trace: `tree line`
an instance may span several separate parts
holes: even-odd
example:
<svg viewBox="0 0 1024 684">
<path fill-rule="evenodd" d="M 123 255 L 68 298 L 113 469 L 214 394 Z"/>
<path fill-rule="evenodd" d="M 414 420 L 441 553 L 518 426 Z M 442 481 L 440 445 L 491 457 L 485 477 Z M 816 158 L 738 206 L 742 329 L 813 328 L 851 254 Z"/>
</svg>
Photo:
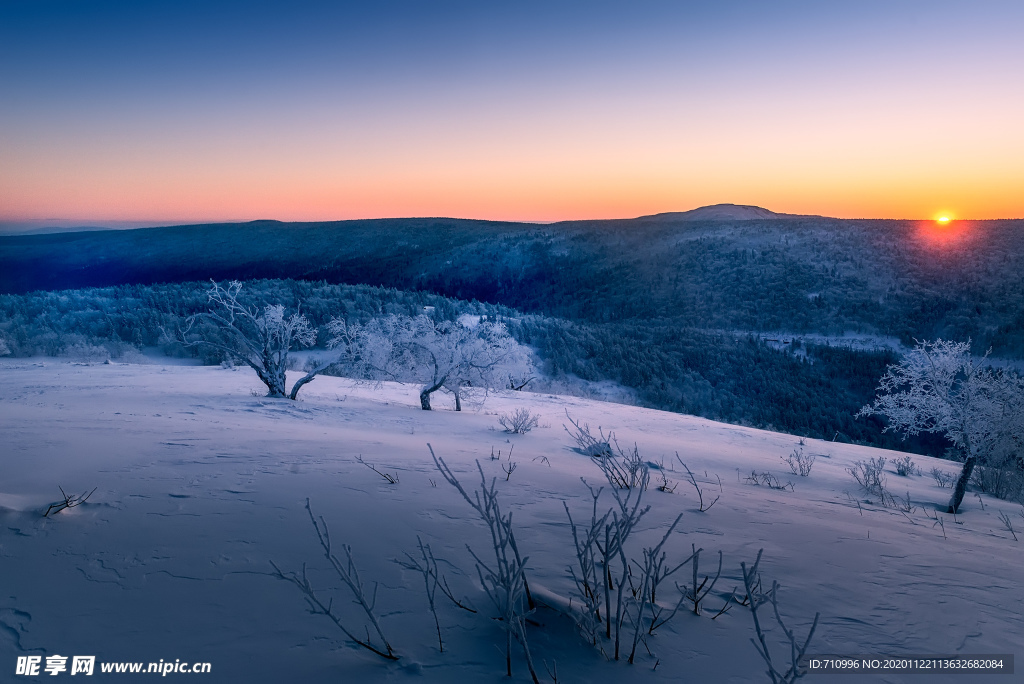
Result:
<svg viewBox="0 0 1024 684">
<path fill-rule="evenodd" d="M 931 222 L 804 219 L 737 222 L 628 220 L 534 225 L 443 219 L 413 219 L 296 224 L 268 222 L 0 238 L 0 293 L 117 284 L 291 277 L 316 282 L 364 283 L 509 306 L 525 312 L 589 323 L 664 321 L 691 328 L 837 334 L 849 331 L 898 337 L 908 348 L 917 339 L 973 339 L 981 350 L 992 346 L 995 356 L 1024 358 L 1024 274 L 1018 266 L 1024 253 L 1022 221 L 957 222 L 938 234 Z"/>
<path fill-rule="evenodd" d="M 775 350 L 755 337 L 709 333 L 667 321 L 576 322 L 476 301 L 464 301 L 420 291 L 290 280 L 246 281 L 242 292 L 246 306 L 279 305 L 304 315 L 317 335 L 313 347 L 326 350 L 332 337 L 328 326 L 333 318 L 358 327 L 380 317 L 414 318 L 423 314 L 436 323 L 453 322 L 466 315 L 501 323 L 516 341 L 533 349 L 544 376 L 595 382 L 609 380 L 631 389 L 643 406 L 829 440 L 854 442 L 941 456 L 950 444 L 946 439 L 926 434 L 904 439 L 884 431 L 881 418 L 854 419 L 854 414 L 873 398 L 878 379 L 897 356 L 889 351 L 868 352 L 806 344 L 802 354 Z M 0 296 L 0 338 L 11 355 L 85 356 L 91 358 L 130 356 L 143 348 L 159 347 L 166 355 L 196 358 L 209 365 L 223 362 L 226 353 L 208 345 L 185 346 L 178 335 L 190 317 L 210 311 L 209 283 L 193 282 L 144 286 L 136 285 Z"/>
</svg>

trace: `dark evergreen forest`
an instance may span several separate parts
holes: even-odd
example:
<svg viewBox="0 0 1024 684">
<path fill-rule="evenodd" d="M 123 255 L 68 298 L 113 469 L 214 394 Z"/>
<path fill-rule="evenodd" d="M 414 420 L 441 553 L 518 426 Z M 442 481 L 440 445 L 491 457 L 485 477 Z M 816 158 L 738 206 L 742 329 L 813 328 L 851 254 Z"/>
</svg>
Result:
<svg viewBox="0 0 1024 684">
<path fill-rule="evenodd" d="M 629 321 L 714 330 L 838 334 L 850 332 L 891 336 L 910 346 L 914 339 L 972 339 L 980 351 L 992 347 L 995 355 L 1024 359 L 1024 220 L 960 222 L 941 230 L 931 222 L 844 220 L 820 218 L 731 221 L 673 221 L 652 219 L 576 222 L 545 225 L 442 219 L 408 219 L 287 224 L 268 222 L 0 237 L 0 294 L 97 286 L 233 279 L 278 278 L 393 287 L 509 306 L 522 311 L 593 324 Z"/>
</svg>

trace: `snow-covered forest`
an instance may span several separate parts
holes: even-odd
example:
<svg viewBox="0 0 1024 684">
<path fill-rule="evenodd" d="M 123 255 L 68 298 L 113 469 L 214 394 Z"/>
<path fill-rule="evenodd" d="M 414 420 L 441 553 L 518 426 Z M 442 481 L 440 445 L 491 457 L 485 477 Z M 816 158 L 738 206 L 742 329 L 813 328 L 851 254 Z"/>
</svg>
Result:
<svg viewBox="0 0 1024 684">
<path fill-rule="evenodd" d="M 436 321 L 454 321 L 465 314 L 502 322 L 514 338 L 535 350 L 542 374 L 562 392 L 604 397 L 609 383 L 623 389 L 612 394 L 639 405 L 830 440 L 850 441 L 941 456 L 949 443 L 926 436 L 906 440 L 882 431 L 883 423 L 878 419 L 858 420 L 853 415 L 872 398 L 880 376 L 897 355 L 886 349 L 869 351 L 793 341 L 784 348 L 748 333 L 708 332 L 669 322 L 643 320 L 593 323 L 525 313 L 500 305 L 458 300 L 424 292 L 289 280 L 247 281 L 243 290 L 248 302 L 275 303 L 303 313 L 317 331 L 316 346 L 325 350 L 331 336 L 326 326 L 333 317 L 361 325 L 380 315 L 416 316 L 426 312 Z M 144 286 L 126 286 L 0 296 L 0 334 L 12 356 L 46 355 L 80 360 L 131 359 L 146 349 L 216 365 L 225 360 L 223 354 L 208 346 L 183 347 L 174 335 L 190 316 L 206 311 L 208 283 L 197 282 Z M 545 382 L 534 382 L 526 388 L 546 387 Z"/>
<path fill-rule="evenodd" d="M 915 339 L 972 339 L 982 352 L 991 346 L 997 356 L 1024 359 L 1024 276 L 1019 266 L 1024 255 L 1024 222 L 1017 220 L 967 222 L 935 232 L 933 222 L 822 218 L 725 221 L 679 221 L 668 218 L 646 217 L 631 220 L 575 221 L 547 225 L 452 219 L 400 219 L 306 223 L 259 222 L 31 236 L 0 236 L 0 292 L 13 293 L 123 284 L 266 278 L 378 285 L 504 305 L 526 312 L 591 324 L 619 323 L 713 330 L 783 331 L 836 335 L 851 332 L 895 337 L 910 347 Z"/>
<path fill-rule="evenodd" d="M 779 351 L 753 336 L 694 348 L 674 358 L 729 359 L 731 349 L 748 351 L 729 367 L 738 381 L 765 387 L 773 368 L 794 382 L 873 359 L 871 390 L 845 419 L 876 427 L 874 437 L 943 446 L 944 459 L 893 452 L 809 434 L 786 435 L 674 413 L 587 398 L 607 377 L 581 373 L 577 331 L 601 340 L 592 328 L 501 307 L 394 290 L 281 281 L 233 281 L 4 296 L 0 427 L 6 437 L 0 511 L 8 532 L 1 547 L 13 590 L 0 608 L 0 637 L 24 665 L 60 662 L 62 652 L 95 656 L 102 668 L 162 666 L 173 658 L 209 664 L 224 681 L 321 681 L 344 675 L 357 681 L 421 680 L 676 681 L 682 672 L 701 681 L 794 681 L 806 673 L 804 655 L 1013 654 L 1024 627 L 1017 603 L 1024 496 L 1024 380 L 1013 370 L 974 356 L 968 343 L 921 343 L 901 356 L 811 345 Z M 623 337 L 621 368 L 652 376 L 632 386 L 643 401 L 647 385 L 679 377 L 658 366 L 680 348 L 636 328 Z M 596 368 L 616 367 L 607 358 L 589 359 Z M 935 674 L 929 681 L 957 681 L 958 674 Z M 889 674 L 885 681 L 910 681 L 915 675 Z M 791 403 L 778 410 L 800 417 Z"/>
<path fill-rule="evenodd" d="M 1002 327 L 950 318 L 959 304 L 903 316 L 913 326 L 981 334 L 1010 355 L 994 359 L 966 339 L 917 340 L 885 318 L 931 296 L 898 285 L 877 304 L 855 304 L 878 280 L 843 276 L 846 261 L 791 280 L 785 248 L 723 254 L 713 234 L 690 240 L 708 278 L 723 284 L 721 312 L 743 308 L 720 268 L 735 261 L 737 284 L 749 283 L 749 268 L 781 281 L 775 295 L 812 288 L 799 307 L 784 297 L 750 309 L 756 316 L 656 315 L 629 277 L 613 292 L 609 270 L 579 268 L 581 301 L 557 300 L 558 282 L 534 283 L 557 303 L 547 305 L 441 280 L 408 290 L 292 279 L 136 284 L 0 295 L 0 376 L 5 458 L 0 513 L 9 532 L 0 546 L 15 587 L 0 608 L 0 637 L 25 665 L 69 652 L 96 656 L 100 663 L 160 663 L 184 657 L 216 668 L 223 681 L 450 680 L 587 681 L 753 681 L 791 682 L 801 677 L 800 655 L 1012 654 L 1024 629 L 1016 606 L 1024 512 L 1024 382 L 1015 368 L 1012 296 L 993 310 Z M 481 292 L 488 301 L 449 298 L 436 292 Z M 774 319 L 791 305 L 811 316 Z M 911 681 L 915 675 L 889 673 L 884 681 Z"/>
</svg>

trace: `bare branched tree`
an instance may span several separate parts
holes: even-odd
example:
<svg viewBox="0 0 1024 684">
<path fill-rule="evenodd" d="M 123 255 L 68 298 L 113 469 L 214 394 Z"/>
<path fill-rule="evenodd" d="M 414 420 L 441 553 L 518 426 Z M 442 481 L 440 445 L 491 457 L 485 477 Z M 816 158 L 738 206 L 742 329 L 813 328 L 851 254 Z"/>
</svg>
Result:
<svg viewBox="0 0 1024 684">
<path fill-rule="evenodd" d="M 691 483 L 699 497 L 699 511 L 703 513 L 708 511 L 719 500 L 720 495 L 711 500 L 707 503 L 705 503 L 703 495 L 704 492 L 697 482 L 694 474 L 682 460 L 677 451 L 676 456 L 677 459 L 687 472 L 688 479 Z"/>
<path fill-rule="evenodd" d="M 890 365 L 881 379 L 876 400 L 859 411 L 858 417 L 880 415 L 889 419 L 886 429 L 912 436 L 926 431 L 945 435 L 962 453 L 964 462 L 947 509 L 952 514 L 959 509 L 976 464 L 992 457 L 1000 449 L 1019 448 L 1024 440 L 1024 380 L 1013 372 L 986 364 L 987 354 L 980 361 L 971 356 L 969 344 L 937 340 L 933 342 L 921 342 L 897 364 Z"/>
<path fill-rule="evenodd" d="M 240 301 L 242 282 L 232 281 L 225 287 L 211 280 L 211 287 L 206 294 L 212 306 L 210 311 L 187 318 L 186 327 L 180 335 L 180 341 L 187 346 L 204 346 L 217 350 L 233 361 L 239 361 L 251 367 L 268 389 L 268 397 L 296 399 L 299 389 L 340 360 L 336 354 L 326 359 L 313 360 L 305 366 L 305 375 L 294 384 L 289 393 L 286 387 L 286 372 L 289 368 L 289 353 L 296 348 L 312 346 L 316 341 L 316 331 L 300 311 L 287 316 L 283 305 L 265 305 L 262 309 L 247 305 Z"/>
<path fill-rule="evenodd" d="M 787 627 L 780 614 L 778 603 L 778 581 L 773 581 L 771 590 L 766 593 L 759 590 L 760 580 L 758 569 L 763 549 L 758 552 L 757 558 L 749 571 L 745 563 L 741 563 L 744 585 L 755 629 L 756 639 L 750 639 L 767 666 L 766 673 L 773 684 L 791 684 L 804 675 L 798 665 L 803 658 L 812 639 L 821 614 L 816 613 L 806 637 L 801 644 L 793 631 Z M 773 660 L 765 629 L 758 614 L 759 607 L 766 602 L 771 604 L 775 620 L 785 637 L 790 653 L 790 664 L 785 670 Z"/>
<path fill-rule="evenodd" d="M 506 432 L 514 434 L 526 434 L 539 425 L 540 416 L 532 413 L 527 408 L 519 408 L 514 411 L 499 414 L 498 418 L 498 422 L 504 430 Z"/>
<path fill-rule="evenodd" d="M 634 663 L 638 644 L 672 617 L 659 619 L 663 609 L 658 604 L 658 588 L 662 581 L 689 562 L 689 558 L 674 566 L 666 566 L 666 553 L 662 550 L 682 517 L 681 512 L 666 531 L 658 544 L 653 547 L 644 547 L 643 552 L 643 562 L 632 561 L 639 571 L 636 585 L 631 584 L 635 614 L 631 617 L 634 628 L 632 645 L 628 660 L 630 664 Z M 649 608 L 650 614 L 646 630 L 644 628 L 644 614 Z"/>
<path fill-rule="evenodd" d="M 435 465 L 446 481 L 453 486 L 478 514 L 487 525 L 490 532 L 494 557 L 491 563 L 478 556 L 468 544 L 467 549 L 475 561 L 480 582 L 498 613 L 506 634 L 506 675 L 512 677 L 511 655 L 513 638 L 518 641 L 522 649 L 529 672 L 534 684 L 540 684 L 528 644 L 526 630 L 526 615 L 535 609 L 525 571 L 527 559 L 521 556 L 516 542 L 512 524 L 512 512 L 504 513 L 499 505 L 494 477 L 489 483 L 478 460 L 477 467 L 481 480 L 481 488 L 474 491 L 472 496 L 467 492 L 446 462 L 434 453 L 432 446 L 427 444 Z"/>
<path fill-rule="evenodd" d="M 721 575 L 723 556 L 721 551 L 719 551 L 719 557 L 718 568 L 715 577 L 711 579 L 710 575 L 706 575 L 702 582 L 698 583 L 699 569 L 699 556 L 703 549 L 697 549 L 695 545 L 691 545 L 693 552 L 691 556 L 693 561 L 692 566 L 692 587 L 684 590 L 683 595 L 693 603 L 693 611 L 695 615 L 701 615 L 701 605 L 704 599 L 713 589 Z"/>
<path fill-rule="evenodd" d="M 437 590 L 441 585 L 440 575 L 437 566 L 437 562 L 428 543 L 424 544 L 421 538 L 417 535 L 418 547 L 420 551 L 420 558 L 416 558 L 406 552 L 407 561 L 397 561 L 402 567 L 419 572 L 422 576 L 430 610 L 434 620 L 438 639 L 439 651 L 443 653 L 443 643 L 440 622 L 437 614 L 435 598 Z"/>
<path fill-rule="evenodd" d="M 503 323 L 483 322 L 471 327 L 452 321 L 437 321 L 427 316 L 401 317 L 392 315 L 372 320 L 354 334 L 350 333 L 353 365 L 363 376 L 372 379 L 421 383 L 420 402 L 422 410 L 431 410 L 431 395 L 441 390 L 451 393 L 455 398 L 456 411 L 461 411 L 467 388 L 484 390 L 506 387 L 509 374 L 527 374 L 532 366 L 527 350 L 510 336 Z M 333 321 L 329 326 L 335 340 L 342 325 Z"/>
<path fill-rule="evenodd" d="M 584 479 L 584 484 L 590 489 L 592 500 L 591 518 L 588 526 L 577 525 L 573 519 L 567 503 L 563 501 L 563 505 L 570 523 L 578 568 L 570 566 L 570 573 L 574 580 L 581 600 L 582 606 L 576 620 L 582 635 L 593 645 L 597 645 L 602 616 L 601 608 L 604 584 L 606 574 L 603 570 L 603 559 L 598 550 L 598 542 L 611 514 L 611 509 L 601 517 L 597 516 L 598 501 L 603 488 L 596 489 L 586 484 Z"/>
<path fill-rule="evenodd" d="M 308 497 L 306 508 L 325 556 L 337 575 L 350 590 L 354 603 L 361 608 L 365 618 L 373 628 L 376 637 L 371 637 L 369 627 L 365 627 L 366 637 L 359 637 L 346 626 L 333 606 L 333 599 L 325 603 L 317 594 L 306 574 L 306 568 L 304 563 L 301 573 L 291 572 L 285 573 L 271 560 L 274 576 L 295 585 L 306 597 L 311 613 L 326 616 L 342 631 L 349 640 L 388 660 L 398 660 L 399 657 L 383 632 L 376 614 L 377 583 L 375 581 L 372 593 L 367 592 L 354 561 L 351 547 L 344 544 L 340 545 L 346 557 L 344 563 L 335 555 L 326 520 L 313 514 Z"/>
<path fill-rule="evenodd" d="M 621 633 L 626 615 L 624 599 L 624 589 L 629 580 L 630 564 L 625 551 L 626 542 L 643 517 L 650 511 L 650 506 L 642 506 L 641 501 L 649 483 L 649 472 L 645 464 L 641 471 L 639 481 L 636 486 L 626 489 L 619 489 L 612 481 L 607 470 L 605 474 L 612 486 L 610 491 L 618 510 L 612 509 L 610 521 L 605 523 L 603 533 L 603 543 L 599 539 L 596 544 L 601 560 L 604 577 L 605 608 L 606 618 L 606 637 L 614 639 L 613 658 L 620 659 Z M 616 593 L 614 618 L 613 618 L 610 597 L 613 589 Z M 612 565 L 614 560 L 618 560 L 619 572 L 616 577 Z"/>
</svg>

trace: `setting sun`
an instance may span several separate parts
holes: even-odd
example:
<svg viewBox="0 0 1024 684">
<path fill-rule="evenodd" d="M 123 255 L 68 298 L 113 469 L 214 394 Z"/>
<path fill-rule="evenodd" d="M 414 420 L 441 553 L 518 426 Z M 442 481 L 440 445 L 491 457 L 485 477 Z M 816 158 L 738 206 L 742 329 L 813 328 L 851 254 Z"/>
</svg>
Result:
<svg viewBox="0 0 1024 684">
<path fill-rule="evenodd" d="M 947 216 L 940 216 L 937 220 L 939 224 L 944 224 L 948 223 L 951 219 Z"/>
</svg>

